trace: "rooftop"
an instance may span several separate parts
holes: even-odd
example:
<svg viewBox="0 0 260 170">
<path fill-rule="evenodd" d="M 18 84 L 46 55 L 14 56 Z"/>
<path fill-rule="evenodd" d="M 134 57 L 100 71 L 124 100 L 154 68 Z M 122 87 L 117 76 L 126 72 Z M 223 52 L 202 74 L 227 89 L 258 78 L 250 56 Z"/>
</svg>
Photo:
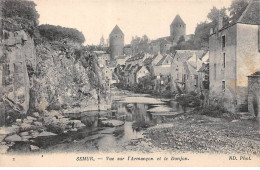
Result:
<svg viewBox="0 0 260 170">
<path fill-rule="evenodd" d="M 155 65 L 157 66 L 162 65 L 166 65 L 164 64 L 168 65 L 171 64 L 172 60 L 172 57 L 168 55 L 167 55 L 163 56 L 163 58 Z"/>
<path fill-rule="evenodd" d="M 113 29 L 111 33 L 110 34 L 110 35 L 115 34 L 120 34 L 124 35 L 124 34 L 120 28 L 119 28 L 117 24 Z"/>
<path fill-rule="evenodd" d="M 144 53 L 140 53 L 128 59 L 127 62 L 136 60 L 143 59 L 145 55 Z"/>
<path fill-rule="evenodd" d="M 200 59 L 204 56 L 205 52 L 206 51 L 200 50 L 176 50 L 175 56 L 176 55 L 178 55 L 182 61 L 185 61 L 191 58 L 194 54 Z"/>
<path fill-rule="evenodd" d="M 185 25 L 185 22 L 181 19 L 180 15 L 176 15 L 176 16 L 172 22 L 171 25 L 176 24 L 180 24 Z"/>
<path fill-rule="evenodd" d="M 258 71 L 248 76 L 249 77 L 260 77 L 260 71 Z"/>
<path fill-rule="evenodd" d="M 240 17 L 237 22 L 239 23 L 255 25 L 260 25 L 260 0 L 251 0 L 249 4 L 243 13 Z"/>
</svg>

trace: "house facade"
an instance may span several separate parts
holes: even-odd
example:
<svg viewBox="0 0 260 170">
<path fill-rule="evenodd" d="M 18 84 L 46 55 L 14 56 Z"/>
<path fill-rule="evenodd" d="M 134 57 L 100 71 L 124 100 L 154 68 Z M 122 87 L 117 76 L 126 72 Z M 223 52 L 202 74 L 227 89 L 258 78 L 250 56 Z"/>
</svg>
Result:
<svg viewBox="0 0 260 170">
<path fill-rule="evenodd" d="M 202 63 L 202 59 L 201 61 L 202 56 L 206 53 L 202 50 L 176 50 L 176 52 L 174 55 L 172 64 L 170 69 L 171 71 L 171 90 L 172 92 L 181 93 L 185 93 L 193 91 L 195 92 L 199 92 L 198 84 L 199 86 L 198 69 L 201 67 Z"/>
<path fill-rule="evenodd" d="M 157 92 L 165 91 L 166 90 L 170 90 L 170 83 L 169 85 L 170 80 L 171 70 L 170 70 L 172 62 L 173 61 L 172 56 L 168 55 L 164 55 L 161 59 L 157 64 L 153 66 L 152 71 L 153 80 L 154 88 Z"/>
<path fill-rule="evenodd" d="M 218 28 L 211 32 L 209 40 L 209 59 L 210 63 L 209 67 L 210 85 L 210 99 L 211 103 L 219 104 L 226 108 L 229 111 L 234 113 L 247 110 L 248 100 L 248 83 L 247 76 L 248 76 L 260 70 L 260 46 L 259 31 L 260 19 L 259 8 L 260 4 L 259 0 L 252 0 L 238 20 L 233 23 L 223 27 L 223 23 L 219 23 Z"/>
</svg>

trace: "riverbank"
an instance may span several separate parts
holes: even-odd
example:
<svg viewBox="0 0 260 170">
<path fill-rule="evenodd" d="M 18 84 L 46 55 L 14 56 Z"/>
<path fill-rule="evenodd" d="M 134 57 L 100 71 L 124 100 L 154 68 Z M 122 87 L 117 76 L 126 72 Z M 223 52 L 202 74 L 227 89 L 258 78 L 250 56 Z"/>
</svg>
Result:
<svg viewBox="0 0 260 170">
<path fill-rule="evenodd" d="M 185 153 L 189 152 L 196 153 L 217 153 L 229 154 L 233 153 L 260 156 L 260 129 L 259 120 L 256 119 L 246 118 L 242 116 L 238 119 L 232 120 L 224 118 L 215 118 L 203 115 L 195 114 L 195 112 L 181 115 L 174 118 L 166 118 L 165 123 L 148 128 L 145 132 L 145 140 L 140 140 L 132 147 L 127 148 L 131 150 L 137 150 L 149 153 L 154 150 L 175 153 Z"/>
</svg>

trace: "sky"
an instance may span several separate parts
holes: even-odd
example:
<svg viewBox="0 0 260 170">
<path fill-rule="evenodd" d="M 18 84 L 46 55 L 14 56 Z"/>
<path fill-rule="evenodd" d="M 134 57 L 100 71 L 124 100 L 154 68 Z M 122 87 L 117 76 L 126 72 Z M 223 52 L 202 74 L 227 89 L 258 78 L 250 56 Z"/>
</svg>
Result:
<svg viewBox="0 0 260 170">
<path fill-rule="evenodd" d="M 138 36 L 140 37 L 145 34 L 151 39 L 155 39 L 161 37 L 169 36 L 170 32 L 170 24 L 178 13 L 186 24 L 186 30 L 187 34 L 193 34 L 198 23 L 205 21 L 210 10 L 214 5 L 218 8 L 224 7 L 229 7 L 231 3 L 231 0 L 32 0 L 37 4 L 36 9 L 40 15 L 40 24 L 44 24 L 59 25 L 65 27 L 76 28 L 84 34 L 86 40 L 84 44 L 99 44 L 102 34 L 106 40 L 114 27 L 116 25 L 118 25 L 124 33 L 125 39 L 125 44 L 129 44 L 131 41 L 133 36 Z"/>
</svg>

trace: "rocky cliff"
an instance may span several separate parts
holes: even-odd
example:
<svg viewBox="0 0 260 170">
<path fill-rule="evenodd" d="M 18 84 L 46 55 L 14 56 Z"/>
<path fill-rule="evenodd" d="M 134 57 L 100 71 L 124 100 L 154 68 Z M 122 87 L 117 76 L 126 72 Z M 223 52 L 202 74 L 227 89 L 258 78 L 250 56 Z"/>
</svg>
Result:
<svg viewBox="0 0 260 170">
<path fill-rule="evenodd" d="M 78 44 L 68 41 L 58 41 L 54 42 L 44 41 L 40 36 L 36 41 L 30 33 L 30 31 L 24 29 L 11 20 L 7 19 L 3 21 L 3 29 L 1 30 L 0 71 L 0 106 L 1 124 L 14 122 L 16 118 L 21 118 L 25 115 L 31 114 L 34 112 L 42 113 L 46 111 L 56 110 L 61 113 L 63 112 L 89 110 L 97 110 L 110 103 L 109 87 L 107 85 L 107 81 L 98 65 L 96 55 L 88 52 Z M 5 122 L 2 120 L 8 120 Z"/>
</svg>

